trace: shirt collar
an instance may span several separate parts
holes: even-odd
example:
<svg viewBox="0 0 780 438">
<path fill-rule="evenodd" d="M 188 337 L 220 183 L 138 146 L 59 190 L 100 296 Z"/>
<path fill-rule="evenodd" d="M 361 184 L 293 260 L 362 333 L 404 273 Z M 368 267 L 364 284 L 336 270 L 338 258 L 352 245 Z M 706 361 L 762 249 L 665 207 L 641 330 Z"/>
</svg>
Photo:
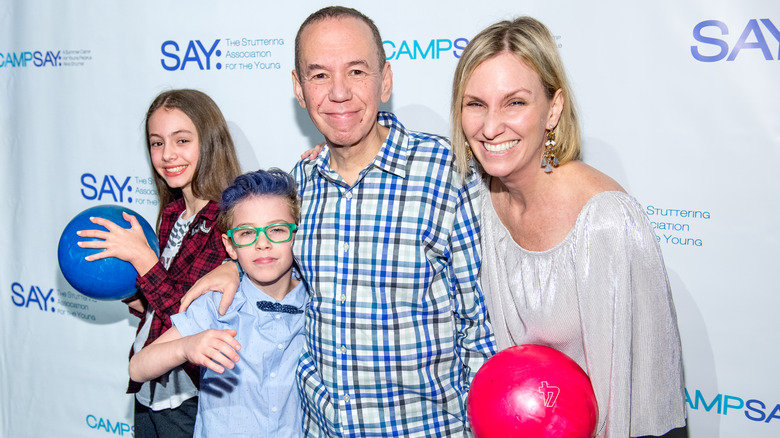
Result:
<svg viewBox="0 0 780 438">
<path fill-rule="evenodd" d="M 213 201 L 209 201 L 198 213 L 199 214 L 195 216 L 201 216 L 210 221 L 215 221 L 217 217 L 219 211 L 219 207 L 218 203 Z"/>
<path fill-rule="evenodd" d="M 387 112 L 379 112 L 378 117 L 378 123 L 383 126 L 389 128 L 389 133 L 381 149 L 373 163 L 378 168 L 402 178 L 406 178 L 406 171 L 408 156 L 408 137 L 406 129 L 398 120 L 394 114 Z"/>
<path fill-rule="evenodd" d="M 405 127 L 401 124 L 393 113 L 380 111 L 377 115 L 377 123 L 389 129 L 389 133 L 376 157 L 368 167 L 373 166 L 386 172 L 391 173 L 401 178 L 406 178 L 406 167 L 408 156 L 408 137 Z M 327 144 L 326 144 L 319 156 L 315 159 L 314 166 L 320 174 L 327 175 L 332 172 L 329 165 L 330 159 L 330 150 Z"/>
<path fill-rule="evenodd" d="M 307 284 L 303 279 L 297 267 L 293 266 L 293 277 L 300 280 L 297 286 L 294 287 L 283 299 L 278 301 L 279 303 L 290 305 L 303 310 L 305 305 L 308 301 Z M 277 302 L 276 300 L 268 295 L 260 289 L 244 274 L 240 283 L 239 289 L 243 291 L 243 294 L 247 302 L 254 306 L 257 300 Z M 238 298 L 239 294 L 235 296 Z"/>
</svg>

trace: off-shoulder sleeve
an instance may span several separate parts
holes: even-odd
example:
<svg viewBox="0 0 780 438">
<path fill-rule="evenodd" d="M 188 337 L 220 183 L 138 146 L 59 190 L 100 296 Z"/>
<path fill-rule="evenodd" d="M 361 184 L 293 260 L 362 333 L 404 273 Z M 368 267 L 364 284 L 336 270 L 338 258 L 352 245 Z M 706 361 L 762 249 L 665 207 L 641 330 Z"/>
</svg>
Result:
<svg viewBox="0 0 780 438">
<path fill-rule="evenodd" d="M 586 206 L 585 216 L 578 220 L 575 251 L 576 278 L 587 372 L 591 377 L 599 406 L 599 433 L 605 438 L 651 435 L 660 435 L 671 429 L 685 425 L 685 412 L 680 339 L 672 296 L 660 248 L 649 221 L 639 205 L 633 198 L 620 192 L 607 192 L 599 195 Z"/>
</svg>

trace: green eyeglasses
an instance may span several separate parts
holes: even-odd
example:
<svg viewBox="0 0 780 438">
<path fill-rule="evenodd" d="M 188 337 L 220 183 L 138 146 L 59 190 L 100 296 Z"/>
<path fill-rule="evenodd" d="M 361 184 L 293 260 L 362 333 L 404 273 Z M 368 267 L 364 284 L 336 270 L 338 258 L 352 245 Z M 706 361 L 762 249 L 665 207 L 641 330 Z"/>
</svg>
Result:
<svg viewBox="0 0 780 438">
<path fill-rule="evenodd" d="M 226 231 L 227 236 L 231 239 L 234 245 L 238 247 L 243 247 L 253 245 L 257 240 L 261 232 L 265 234 L 266 238 L 273 243 L 284 243 L 290 241 L 294 232 L 297 230 L 297 225 L 290 223 L 276 223 L 263 227 L 241 226 Z"/>
</svg>

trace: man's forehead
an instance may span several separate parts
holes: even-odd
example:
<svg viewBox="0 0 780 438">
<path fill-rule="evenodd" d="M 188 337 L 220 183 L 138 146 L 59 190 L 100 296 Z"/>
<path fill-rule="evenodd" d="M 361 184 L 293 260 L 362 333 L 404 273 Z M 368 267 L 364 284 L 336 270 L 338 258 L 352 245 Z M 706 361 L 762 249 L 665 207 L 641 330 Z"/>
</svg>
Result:
<svg viewBox="0 0 780 438">
<path fill-rule="evenodd" d="M 368 24 L 356 17 L 348 16 L 337 16 L 335 17 L 327 17 L 308 23 L 301 31 L 302 35 L 321 30 L 325 28 L 332 29 L 337 29 L 345 32 L 350 31 L 362 31 L 371 34 L 372 32 Z"/>
<path fill-rule="evenodd" d="M 322 51 L 335 50 L 342 52 L 344 58 L 352 58 L 349 62 L 356 61 L 369 62 L 368 58 L 374 57 L 376 51 L 373 33 L 367 24 L 357 18 L 346 16 L 348 17 L 330 17 L 311 23 L 303 29 L 300 41 L 301 53 L 313 58 Z"/>
</svg>

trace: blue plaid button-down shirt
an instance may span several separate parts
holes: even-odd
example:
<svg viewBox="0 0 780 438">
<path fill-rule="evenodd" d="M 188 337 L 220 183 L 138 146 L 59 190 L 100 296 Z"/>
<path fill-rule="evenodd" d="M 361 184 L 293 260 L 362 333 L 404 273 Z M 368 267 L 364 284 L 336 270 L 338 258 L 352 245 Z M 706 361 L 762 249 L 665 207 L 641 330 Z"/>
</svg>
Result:
<svg viewBox="0 0 780 438">
<path fill-rule="evenodd" d="M 396 436 L 469 436 L 465 405 L 468 388 L 475 372 L 495 350 L 493 334 L 487 320 L 485 303 L 477 279 L 480 260 L 478 215 L 479 205 L 476 175 L 464 182 L 455 170 L 447 139 L 406 130 L 391 113 L 379 113 L 378 122 L 389 128 L 389 134 L 373 163 L 363 170 L 354 185 L 349 186 L 329 166 L 330 153 L 326 147 L 316 160 L 300 162 L 294 170 L 302 199 L 302 216 L 294 247 L 314 293 L 306 320 L 307 342 L 297 371 L 304 405 L 304 430 L 311 436 L 375 437 Z"/>
</svg>

